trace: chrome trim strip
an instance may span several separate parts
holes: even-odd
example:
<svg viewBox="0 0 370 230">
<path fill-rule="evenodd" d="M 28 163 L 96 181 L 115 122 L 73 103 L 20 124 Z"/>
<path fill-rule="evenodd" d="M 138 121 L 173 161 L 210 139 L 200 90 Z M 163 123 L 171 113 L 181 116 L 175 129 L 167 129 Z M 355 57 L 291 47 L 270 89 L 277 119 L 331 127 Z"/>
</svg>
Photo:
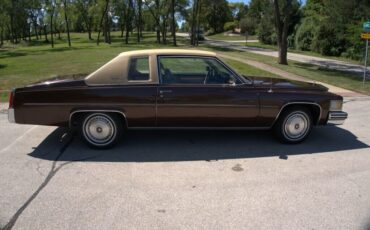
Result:
<svg viewBox="0 0 370 230">
<path fill-rule="evenodd" d="M 312 102 L 289 102 L 283 105 L 275 118 L 275 119 L 272 124 L 271 126 L 272 128 L 278 119 L 281 113 L 286 106 L 294 104 L 306 104 L 313 105 L 317 106 L 320 110 L 320 112 L 317 120 L 316 125 L 318 124 L 321 118 L 322 112 L 322 108 L 318 103 Z"/>
<path fill-rule="evenodd" d="M 15 113 L 14 108 L 9 108 L 8 111 L 8 121 L 11 123 L 16 123 L 15 118 Z"/>
<path fill-rule="evenodd" d="M 48 106 L 52 105 L 63 106 L 69 106 L 73 105 L 84 106 L 122 106 L 150 106 L 154 107 L 156 105 L 153 103 L 134 103 L 120 104 L 116 104 L 98 103 L 84 103 L 80 102 L 76 103 L 46 103 L 40 102 L 42 103 L 25 103 L 22 105 L 35 106 Z"/>
<path fill-rule="evenodd" d="M 69 127 L 72 127 L 71 120 L 72 122 L 72 116 L 77 113 L 86 112 L 106 112 L 115 113 L 119 113 L 124 116 L 125 121 L 127 129 L 128 127 L 128 123 L 126 115 L 121 111 L 117 110 L 96 110 L 92 109 L 90 110 L 80 110 L 72 111 L 74 112 L 70 113 L 69 120 Z"/>
<path fill-rule="evenodd" d="M 134 130 L 268 130 L 272 127 L 130 127 L 127 129 Z"/>
<path fill-rule="evenodd" d="M 258 105 L 248 105 L 230 104 L 159 104 L 156 106 L 163 107 L 169 106 L 186 107 L 220 107 L 237 107 L 237 108 L 241 107 L 254 108 L 258 108 Z"/>
</svg>

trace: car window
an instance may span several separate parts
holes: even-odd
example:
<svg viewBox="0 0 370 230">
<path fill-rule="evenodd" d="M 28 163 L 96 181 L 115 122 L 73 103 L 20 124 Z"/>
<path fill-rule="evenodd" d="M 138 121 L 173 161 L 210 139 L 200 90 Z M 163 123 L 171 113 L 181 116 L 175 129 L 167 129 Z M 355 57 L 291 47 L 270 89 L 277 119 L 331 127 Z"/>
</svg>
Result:
<svg viewBox="0 0 370 230">
<path fill-rule="evenodd" d="M 129 81 L 148 81 L 150 78 L 149 59 L 148 57 L 140 57 L 136 58 L 131 58 L 130 61 L 129 71 L 128 78 Z"/>
<path fill-rule="evenodd" d="M 238 80 L 233 73 L 229 70 L 217 60 L 213 58 L 193 57 L 159 57 L 159 66 L 161 82 L 163 84 L 226 84 L 239 83 Z"/>
</svg>

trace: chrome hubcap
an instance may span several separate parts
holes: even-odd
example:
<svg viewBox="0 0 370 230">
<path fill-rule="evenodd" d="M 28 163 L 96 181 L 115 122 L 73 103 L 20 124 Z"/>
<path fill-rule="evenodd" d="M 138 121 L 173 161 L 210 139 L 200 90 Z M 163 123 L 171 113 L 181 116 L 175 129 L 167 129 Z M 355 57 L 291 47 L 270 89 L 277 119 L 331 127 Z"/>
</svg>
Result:
<svg viewBox="0 0 370 230">
<path fill-rule="evenodd" d="M 286 119 L 285 125 L 284 127 L 285 135 L 290 139 L 299 139 L 303 137 L 304 137 L 307 132 L 309 127 L 309 123 L 308 119 L 306 115 L 301 113 L 294 113 Z"/>
<path fill-rule="evenodd" d="M 114 123 L 112 119 L 109 118 L 109 117 L 102 114 L 100 115 L 93 114 L 85 120 L 84 127 L 83 131 L 85 135 L 89 140 L 95 144 L 108 144 L 111 140 L 112 142 L 113 138 L 116 134 L 116 128 Z"/>
</svg>

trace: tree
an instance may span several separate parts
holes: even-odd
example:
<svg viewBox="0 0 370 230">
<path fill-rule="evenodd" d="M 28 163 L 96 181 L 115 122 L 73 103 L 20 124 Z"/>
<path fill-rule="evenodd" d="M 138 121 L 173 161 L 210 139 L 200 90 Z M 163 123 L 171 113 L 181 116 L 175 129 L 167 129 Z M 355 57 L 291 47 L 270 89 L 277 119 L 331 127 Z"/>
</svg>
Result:
<svg viewBox="0 0 370 230">
<path fill-rule="evenodd" d="M 140 43 L 140 40 L 142 36 L 142 0 L 137 0 L 137 17 L 136 21 L 137 35 L 137 42 Z"/>
<path fill-rule="evenodd" d="M 218 33 L 223 32 L 223 28 L 225 23 L 233 20 L 232 13 L 226 0 L 204 0 L 204 7 L 202 10 L 202 14 L 204 14 L 207 22 L 213 33 Z"/>
<path fill-rule="evenodd" d="M 235 3 L 229 3 L 229 7 L 231 11 L 233 18 L 235 21 L 239 22 L 243 19 L 242 18 L 246 17 L 248 10 L 248 5 L 246 5 L 242 2 L 239 2 Z"/>
<path fill-rule="evenodd" d="M 273 0 L 274 10 L 275 28 L 277 36 L 278 52 L 279 53 L 278 60 L 279 64 L 287 65 L 288 64 L 287 60 L 288 38 L 289 33 L 289 29 L 292 25 L 292 16 L 298 13 L 299 8 L 299 4 L 296 0 L 293 4 L 293 0 Z"/>
<path fill-rule="evenodd" d="M 103 26 L 103 23 L 105 16 L 107 13 L 108 12 L 109 0 L 105 0 L 105 5 L 100 21 L 99 25 L 98 30 L 97 45 L 99 45 L 100 41 L 100 36 L 101 30 Z"/>
<path fill-rule="evenodd" d="M 77 9 L 81 15 L 82 16 L 85 28 L 88 33 L 88 39 L 91 40 L 92 40 L 92 36 L 93 24 L 93 16 L 96 12 L 96 9 L 95 11 L 97 1 L 95 0 L 76 0 L 75 4 Z"/>
<path fill-rule="evenodd" d="M 126 13 L 125 21 L 126 27 L 125 44 L 128 44 L 129 34 L 129 33 L 132 28 L 131 29 L 132 25 L 132 12 L 133 4 L 132 0 L 128 0 L 128 7 L 125 9 L 127 10 Z"/>
<path fill-rule="evenodd" d="M 148 10 L 149 10 L 153 17 L 155 21 L 156 26 L 155 31 L 156 29 L 157 43 L 161 43 L 160 34 L 160 30 L 161 26 L 160 23 L 161 11 L 161 7 L 160 0 L 144 0 L 144 1 L 146 5 Z"/>
<path fill-rule="evenodd" d="M 177 46 L 176 37 L 176 25 L 175 10 L 175 0 L 171 0 L 171 10 L 172 24 L 172 28 L 173 44 L 175 46 Z"/>
<path fill-rule="evenodd" d="M 50 22 L 50 27 L 49 25 L 50 30 L 51 40 L 51 47 L 54 48 L 54 44 L 53 27 L 53 20 L 55 12 L 56 4 L 55 0 L 48 0 L 44 3 L 46 3 L 46 5 L 45 7 L 47 12 L 49 16 Z"/>
<path fill-rule="evenodd" d="M 66 26 L 67 31 L 68 43 L 69 47 L 71 47 L 71 41 L 70 36 L 69 23 L 67 15 L 67 0 L 65 0 L 63 1 L 64 9 L 64 15 Z"/>
</svg>

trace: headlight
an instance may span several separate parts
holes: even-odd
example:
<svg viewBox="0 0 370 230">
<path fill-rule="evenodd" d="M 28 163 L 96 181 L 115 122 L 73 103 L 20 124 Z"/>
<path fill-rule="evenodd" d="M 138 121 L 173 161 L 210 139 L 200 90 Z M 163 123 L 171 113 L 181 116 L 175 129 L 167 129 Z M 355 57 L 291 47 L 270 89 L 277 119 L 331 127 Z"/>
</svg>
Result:
<svg viewBox="0 0 370 230">
<path fill-rule="evenodd" d="M 331 100 L 330 102 L 330 106 L 329 111 L 342 111 L 343 101 L 341 100 Z"/>
</svg>

